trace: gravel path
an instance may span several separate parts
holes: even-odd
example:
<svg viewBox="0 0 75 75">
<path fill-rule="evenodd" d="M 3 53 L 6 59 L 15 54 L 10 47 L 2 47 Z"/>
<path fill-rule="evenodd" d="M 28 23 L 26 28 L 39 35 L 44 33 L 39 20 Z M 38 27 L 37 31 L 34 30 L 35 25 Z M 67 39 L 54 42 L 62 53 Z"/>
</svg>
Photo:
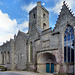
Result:
<svg viewBox="0 0 75 75">
<path fill-rule="evenodd" d="M 54 74 L 46 73 L 37 73 L 24 71 L 9 71 L 5 72 L 0 72 L 0 75 L 52 75 Z"/>
</svg>

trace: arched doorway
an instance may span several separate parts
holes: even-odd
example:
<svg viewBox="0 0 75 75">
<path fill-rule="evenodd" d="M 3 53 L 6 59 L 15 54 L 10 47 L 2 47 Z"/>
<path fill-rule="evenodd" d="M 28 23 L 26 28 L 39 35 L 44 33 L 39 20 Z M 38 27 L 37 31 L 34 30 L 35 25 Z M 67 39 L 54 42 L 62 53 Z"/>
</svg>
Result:
<svg viewBox="0 0 75 75">
<path fill-rule="evenodd" d="M 42 54 L 41 54 L 37 61 L 37 71 L 42 72 L 53 73 L 54 71 L 54 65 L 56 64 L 56 60 L 55 55 L 54 55 L 51 53 L 44 53 Z"/>
</svg>

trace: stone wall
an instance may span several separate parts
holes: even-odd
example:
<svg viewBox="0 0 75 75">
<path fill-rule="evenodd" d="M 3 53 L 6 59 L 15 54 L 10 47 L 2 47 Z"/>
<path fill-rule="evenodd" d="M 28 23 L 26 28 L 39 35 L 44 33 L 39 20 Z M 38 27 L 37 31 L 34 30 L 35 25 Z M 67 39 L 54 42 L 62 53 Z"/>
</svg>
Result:
<svg viewBox="0 0 75 75">
<path fill-rule="evenodd" d="M 27 47 L 26 46 L 27 38 L 23 36 L 26 35 L 21 33 L 23 32 L 19 32 L 17 36 L 16 37 L 14 44 L 15 52 L 14 51 L 15 55 L 14 53 L 15 57 L 15 69 L 20 70 L 26 69 L 27 59 Z"/>
<path fill-rule="evenodd" d="M 16 70 L 23 70 L 29 68 L 30 70 L 34 70 L 37 66 L 37 70 L 40 72 L 46 72 L 46 63 L 54 63 L 55 67 L 54 67 L 55 72 L 61 73 L 59 72 L 66 73 L 73 73 L 74 68 L 73 65 L 68 65 L 64 63 L 64 32 L 66 28 L 68 25 L 73 26 L 74 29 L 75 23 L 75 18 L 71 12 L 67 7 L 66 4 L 63 4 L 63 8 L 62 8 L 59 16 L 55 26 L 54 30 L 51 30 L 51 28 L 49 28 L 49 13 L 42 5 L 41 7 L 41 2 L 37 2 L 37 6 L 32 9 L 29 13 L 29 30 L 28 34 L 26 34 L 20 31 L 18 33 L 16 37 L 15 35 L 13 40 L 12 38 L 9 42 L 4 43 L 1 47 L 0 45 L 0 64 L 7 65 L 5 66 L 9 68 L 7 69 Z M 31 50 L 30 52 L 31 48 L 30 46 L 32 46 L 32 60 L 30 60 L 31 56 L 30 57 Z M 44 30 L 43 26 L 44 22 L 46 24 Z M 46 59 L 47 57 L 48 59 L 48 60 L 47 62 Z M 49 54 L 49 58 L 48 58 L 48 54 Z M 37 61 L 39 60 L 41 59 L 41 61 Z M 41 64 L 39 63 L 37 62 L 41 62 Z M 44 53 L 45 55 L 45 56 L 43 55 Z M 53 57 L 55 58 L 50 58 Z"/>
</svg>

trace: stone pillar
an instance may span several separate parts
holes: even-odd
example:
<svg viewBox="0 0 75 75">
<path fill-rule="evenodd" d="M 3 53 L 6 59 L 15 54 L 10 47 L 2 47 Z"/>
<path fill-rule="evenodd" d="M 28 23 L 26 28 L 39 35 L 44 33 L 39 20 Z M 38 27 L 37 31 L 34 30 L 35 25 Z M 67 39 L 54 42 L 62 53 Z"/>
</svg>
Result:
<svg viewBox="0 0 75 75">
<path fill-rule="evenodd" d="M 28 54 L 28 61 L 30 64 L 30 43 L 29 41 L 29 45 L 28 49 L 29 47 L 28 51 L 29 49 Z"/>
<path fill-rule="evenodd" d="M 2 63 L 2 51 L 1 53 L 1 65 Z"/>
<path fill-rule="evenodd" d="M 1 61 L 2 59 L 1 64 L 3 64 L 3 56 L 1 51 Z"/>
<path fill-rule="evenodd" d="M 0 64 L 2 64 L 2 55 L 0 51 Z"/>
<path fill-rule="evenodd" d="M 10 62 L 10 54 L 11 53 L 7 52 L 7 64 L 11 63 Z"/>
<path fill-rule="evenodd" d="M 33 62 L 35 62 L 35 57 L 36 51 L 35 46 L 35 42 L 33 42 Z"/>
<path fill-rule="evenodd" d="M 8 63 L 8 51 L 7 53 L 7 65 Z"/>
<path fill-rule="evenodd" d="M 28 42 L 27 40 L 25 45 L 26 47 L 26 65 L 27 71 L 29 69 L 29 65 L 28 58 Z"/>
<path fill-rule="evenodd" d="M 39 0 L 37 3 L 37 25 L 42 28 L 41 21 L 41 2 Z"/>
<path fill-rule="evenodd" d="M 4 51 L 4 66 L 6 62 L 6 53 Z"/>
<path fill-rule="evenodd" d="M 8 64 L 7 63 L 7 56 L 5 51 L 4 53 L 4 65 Z"/>
<path fill-rule="evenodd" d="M 36 52 L 35 55 L 35 59 L 34 70 L 36 73 L 37 69 L 37 56 L 38 52 Z"/>
<path fill-rule="evenodd" d="M 7 52 L 5 52 L 5 66 L 7 63 Z"/>
<path fill-rule="evenodd" d="M 2 53 L 2 64 L 4 64 L 4 53 Z"/>
<path fill-rule="evenodd" d="M 12 38 L 10 41 L 10 48 L 11 46 L 10 54 L 10 58 L 11 70 L 14 70 L 15 68 L 15 64 L 14 66 L 15 61 L 14 57 L 15 59 L 14 50 L 14 40 Z"/>
<path fill-rule="evenodd" d="M 59 68 L 60 66 L 59 73 L 63 73 L 63 65 L 62 65 L 64 62 L 64 34 L 63 33 L 58 36 L 60 36 L 59 45 L 59 49 L 58 47 L 59 51 L 60 54 L 58 55 L 60 55 L 59 66 L 60 64 Z"/>
</svg>

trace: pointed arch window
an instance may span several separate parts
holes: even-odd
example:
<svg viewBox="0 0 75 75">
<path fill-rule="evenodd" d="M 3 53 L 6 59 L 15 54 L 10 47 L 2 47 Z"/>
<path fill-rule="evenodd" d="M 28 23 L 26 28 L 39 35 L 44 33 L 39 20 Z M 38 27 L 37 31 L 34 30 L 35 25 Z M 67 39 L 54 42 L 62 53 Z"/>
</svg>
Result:
<svg viewBox="0 0 75 75">
<path fill-rule="evenodd" d="M 11 53 L 7 52 L 7 62 L 9 65 L 10 61 L 10 54 Z"/>
<path fill-rule="evenodd" d="M 45 20 L 45 14 L 44 12 L 43 17 Z"/>
<path fill-rule="evenodd" d="M 34 12 L 33 17 L 35 20 L 35 14 Z"/>
<path fill-rule="evenodd" d="M 73 27 L 69 25 L 66 29 L 64 33 L 64 62 L 69 62 L 67 63 L 74 62 L 74 32 Z"/>
<path fill-rule="evenodd" d="M 46 24 L 44 22 L 43 24 L 43 28 L 45 31 L 46 27 Z"/>
</svg>

